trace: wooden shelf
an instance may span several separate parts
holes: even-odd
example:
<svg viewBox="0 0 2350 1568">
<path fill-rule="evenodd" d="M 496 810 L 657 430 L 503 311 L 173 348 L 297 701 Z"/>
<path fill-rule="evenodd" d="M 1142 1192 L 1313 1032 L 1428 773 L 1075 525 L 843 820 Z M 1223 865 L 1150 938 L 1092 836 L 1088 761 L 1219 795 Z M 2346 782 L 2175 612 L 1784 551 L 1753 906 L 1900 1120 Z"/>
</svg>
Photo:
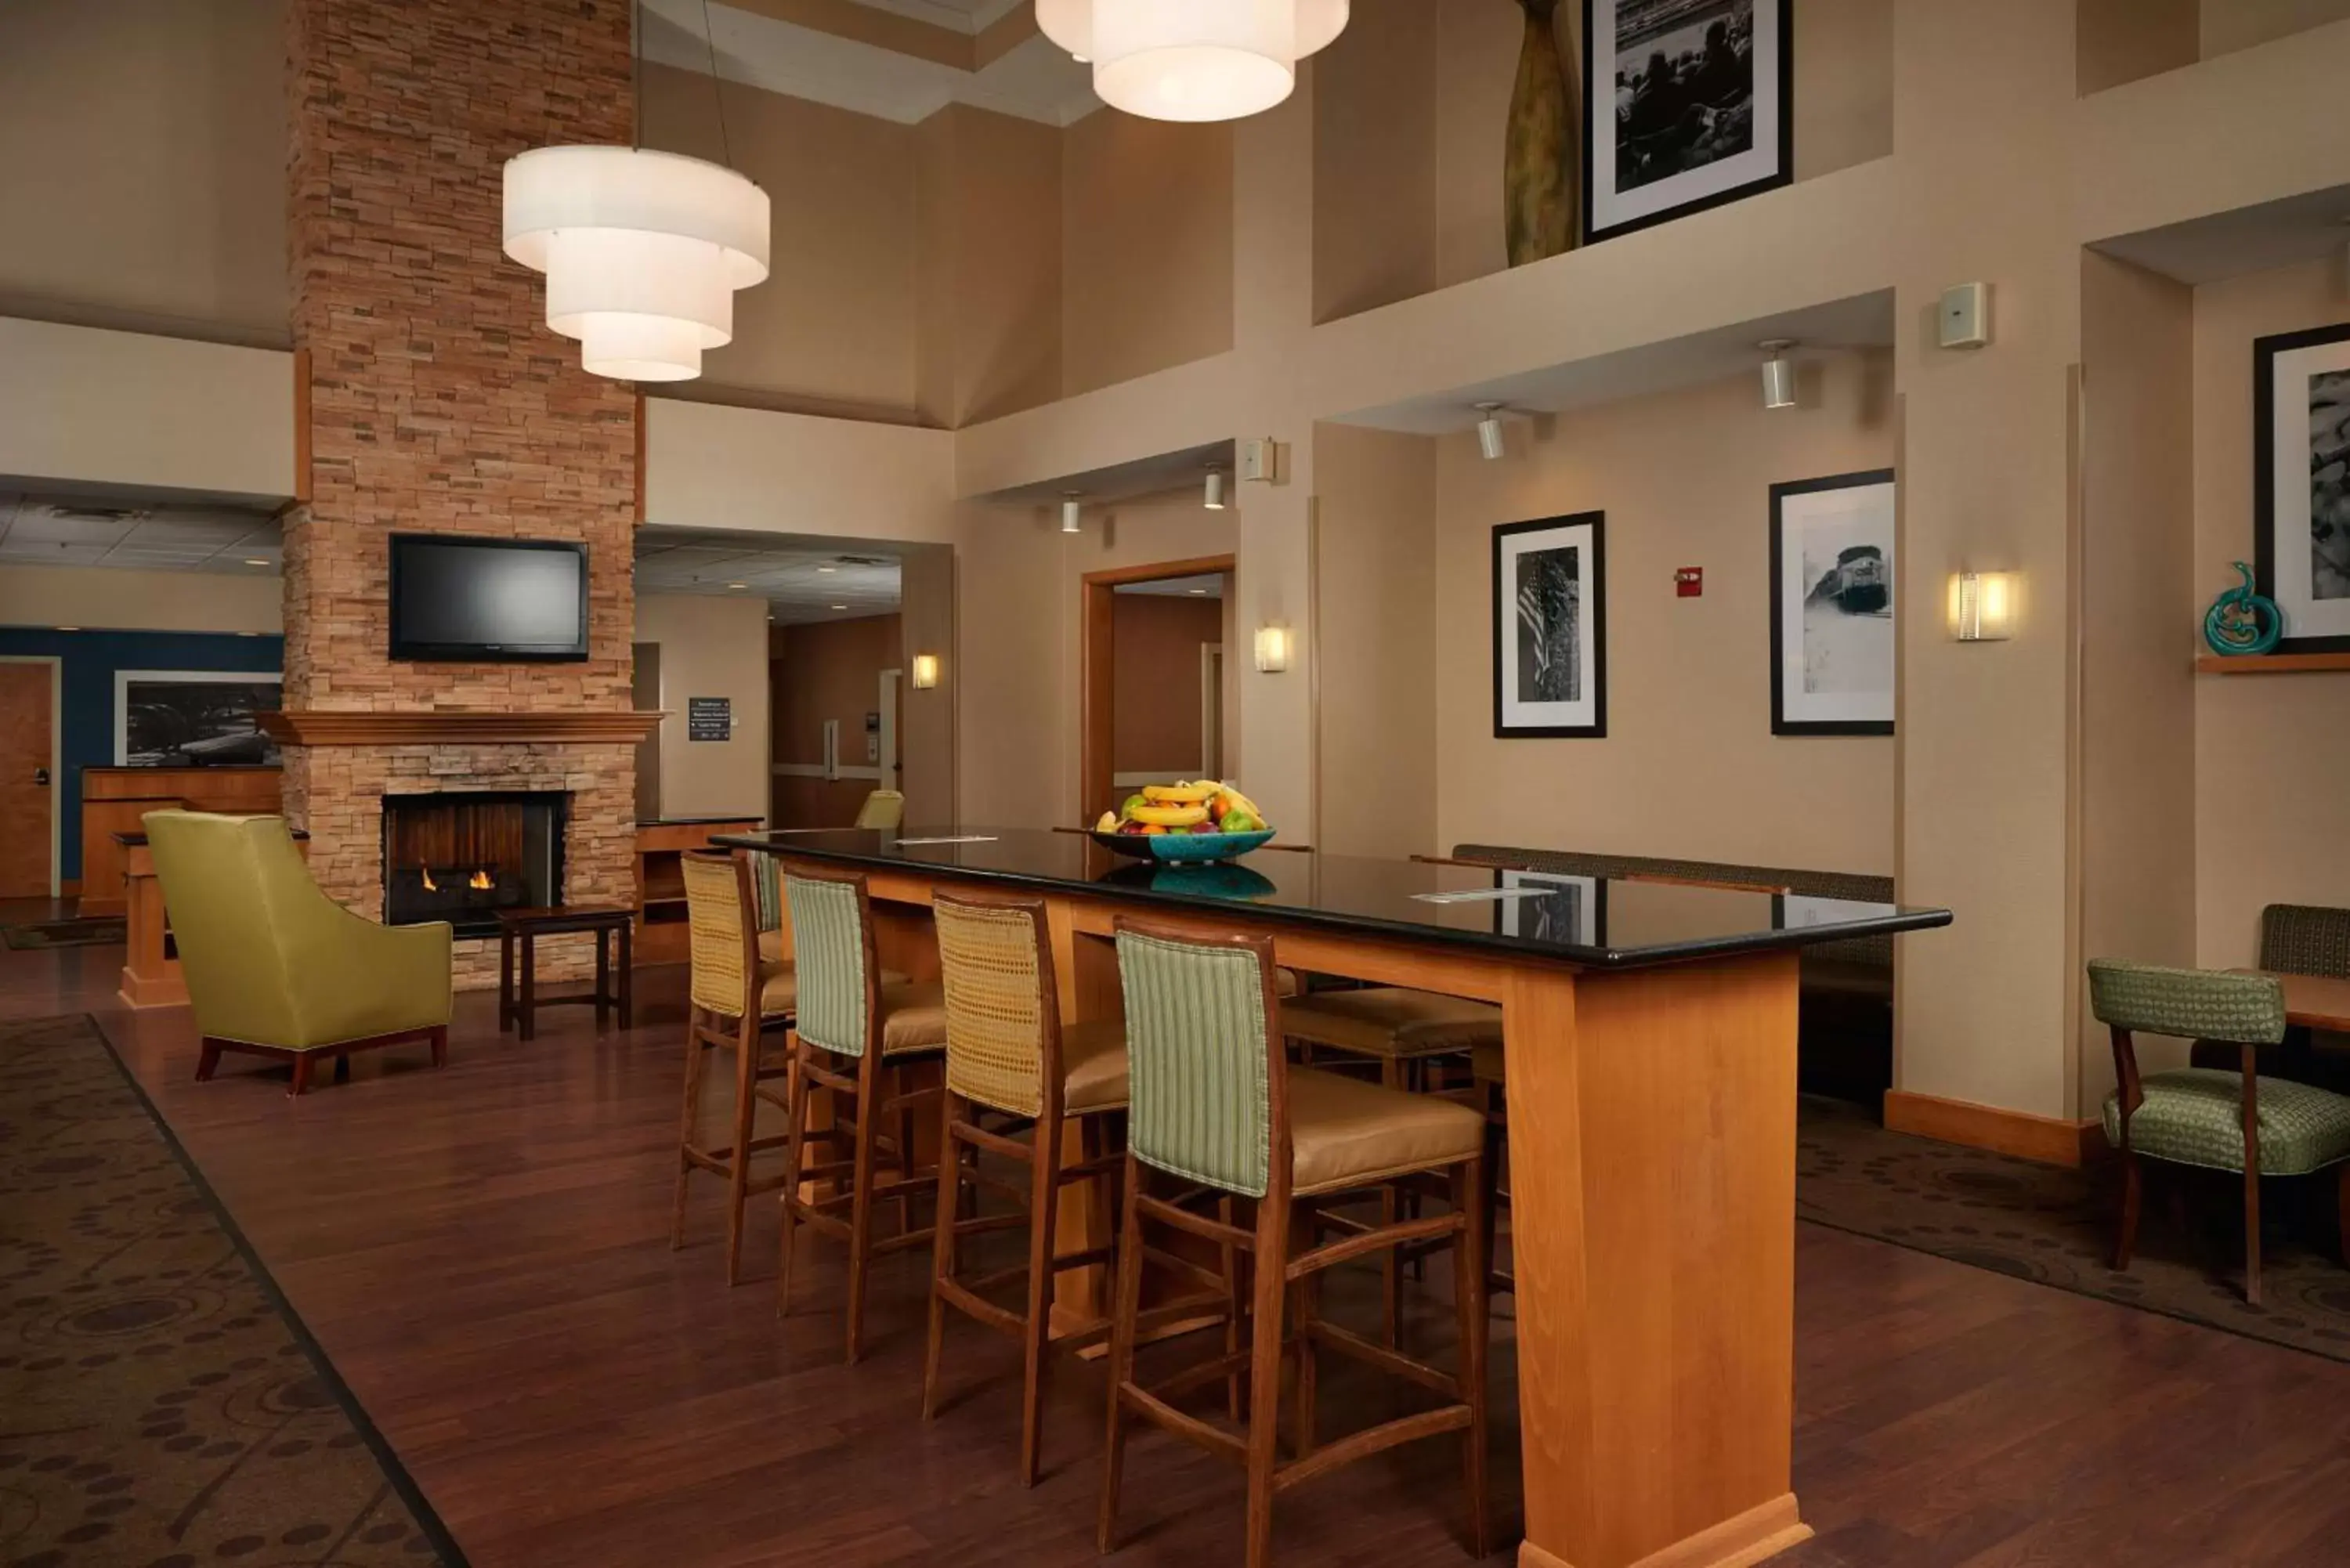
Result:
<svg viewBox="0 0 2350 1568">
<path fill-rule="evenodd" d="M 2350 652 L 2253 655 L 2229 657 L 2209 654 L 2199 656 L 2195 664 L 2199 673 L 2237 675 L 2350 670 Z"/>
<path fill-rule="evenodd" d="M 524 743 L 637 744 L 653 733 L 665 715 L 658 711 L 586 711 L 511 712 L 469 710 L 411 711 L 275 711 L 255 715 L 260 728 L 282 744 L 307 746 Z"/>
</svg>

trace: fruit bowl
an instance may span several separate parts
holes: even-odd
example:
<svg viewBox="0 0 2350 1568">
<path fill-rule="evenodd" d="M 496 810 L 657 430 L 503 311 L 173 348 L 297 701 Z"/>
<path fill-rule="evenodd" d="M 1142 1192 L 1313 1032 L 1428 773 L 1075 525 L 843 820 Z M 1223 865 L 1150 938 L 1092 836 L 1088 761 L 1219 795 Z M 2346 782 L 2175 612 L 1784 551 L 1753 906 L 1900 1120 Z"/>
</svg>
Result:
<svg viewBox="0 0 2350 1568">
<path fill-rule="evenodd" d="M 1247 832 L 1202 834 L 1180 832 L 1150 835 L 1093 831 L 1089 836 L 1112 852 L 1133 858 L 1173 864 L 1197 864 L 1229 860 L 1263 846 L 1275 836 L 1274 831 L 1269 828 Z"/>
</svg>

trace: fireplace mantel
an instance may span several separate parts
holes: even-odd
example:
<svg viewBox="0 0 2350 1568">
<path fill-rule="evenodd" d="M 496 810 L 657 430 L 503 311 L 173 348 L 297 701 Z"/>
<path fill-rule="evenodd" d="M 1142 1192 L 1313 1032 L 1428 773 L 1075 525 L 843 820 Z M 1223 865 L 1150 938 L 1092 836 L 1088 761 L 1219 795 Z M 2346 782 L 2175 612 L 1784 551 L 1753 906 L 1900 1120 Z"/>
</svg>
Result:
<svg viewBox="0 0 2350 1568">
<path fill-rule="evenodd" d="M 260 729 L 282 745 L 316 747 L 536 743 L 638 744 L 652 735 L 666 714 L 660 711 L 513 712 L 468 710 L 393 711 L 268 711 L 256 715 Z"/>
</svg>

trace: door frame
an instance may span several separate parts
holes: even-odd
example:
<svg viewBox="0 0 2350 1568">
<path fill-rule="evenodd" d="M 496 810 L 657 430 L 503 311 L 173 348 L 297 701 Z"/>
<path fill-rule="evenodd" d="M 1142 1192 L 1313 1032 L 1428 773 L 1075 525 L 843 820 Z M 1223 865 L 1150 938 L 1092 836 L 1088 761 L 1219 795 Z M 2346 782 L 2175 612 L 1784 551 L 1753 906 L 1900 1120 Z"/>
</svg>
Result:
<svg viewBox="0 0 2350 1568">
<path fill-rule="evenodd" d="M 51 722 L 50 772 L 50 814 L 49 898 L 62 898 L 61 874 L 63 823 L 62 798 L 64 774 L 62 749 L 63 710 L 62 694 L 62 655 L 0 655 L 0 664 L 45 664 L 50 667 Z"/>
<path fill-rule="evenodd" d="M 1087 572 L 1081 578 L 1081 659 L 1078 802 L 1080 820 L 1087 825 L 1116 802 L 1113 744 L 1115 687 L 1114 625 L 1115 590 L 1121 585 L 1221 574 L 1231 577 L 1237 592 L 1236 556 L 1228 555 L 1153 563 Z"/>
<path fill-rule="evenodd" d="M 899 754 L 899 708 L 904 671 L 902 668 L 885 668 L 879 672 L 879 728 L 875 765 L 880 777 L 877 787 L 902 793 L 901 768 Z"/>
</svg>

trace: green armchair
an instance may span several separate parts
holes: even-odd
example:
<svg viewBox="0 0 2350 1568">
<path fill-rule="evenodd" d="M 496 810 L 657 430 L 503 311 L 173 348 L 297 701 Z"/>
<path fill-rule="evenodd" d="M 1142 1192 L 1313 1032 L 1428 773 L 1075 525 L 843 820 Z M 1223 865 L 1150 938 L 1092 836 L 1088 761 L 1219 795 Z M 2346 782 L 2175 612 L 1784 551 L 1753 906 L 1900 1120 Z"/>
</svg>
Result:
<svg viewBox="0 0 2350 1568">
<path fill-rule="evenodd" d="M 325 895 L 312 879 L 283 818 L 164 810 L 142 817 L 202 1040 L 198 1080 L 210 1080 L 224 1050 L 289 1058 L 292 1064 L 291 1096 L 306 1092 L 315 1059 L 332 1056 L 342 1075 L 354 1050 L 411 1041 L 429 1042 L 434 1064 L 444 1064 L 452 997 L 451 927 L 441 923 L 387 927 L 355 915 Z"/>
</svg>

